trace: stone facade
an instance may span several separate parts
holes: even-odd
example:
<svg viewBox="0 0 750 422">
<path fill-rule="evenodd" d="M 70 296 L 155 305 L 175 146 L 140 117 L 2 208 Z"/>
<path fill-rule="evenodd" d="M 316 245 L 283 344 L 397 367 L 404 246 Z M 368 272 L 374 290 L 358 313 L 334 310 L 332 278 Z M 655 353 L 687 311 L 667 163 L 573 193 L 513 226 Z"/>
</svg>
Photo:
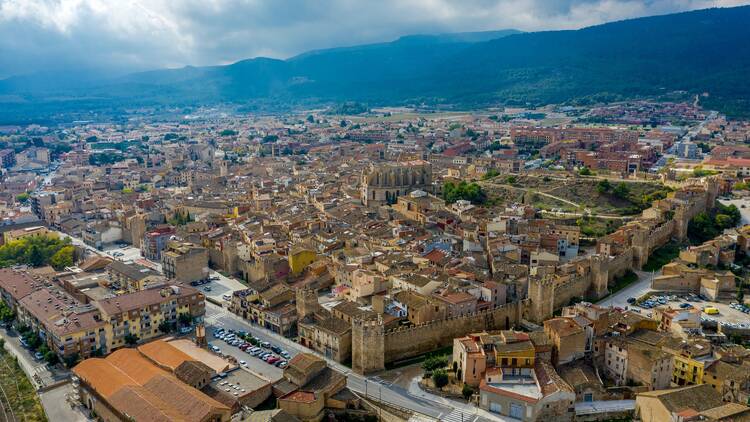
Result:
<svg viewBox="0 0 750 422">
<path fill-rule="evenodd" d="M 396 203 L 399 196 L 407 195 L 415 190 L 432 191 L 432 167 L 430 163 L 421 160 L 406 162 L 401 162 L 372 165 L 362 173 L 361 188 L 361 200 L 364 205 L 375 207 L 382 205 Z"/>
<path fill-rule="evenodd" d="M 686 238 L 688 223 L 695 215 L 712 207 L 716 200 L 719 189 L 719 179 L 713 176 L 688 182 L 664 200 L 656 201 L 651 208 L 644 210 L 641 217 L 624 225 L 615 232 L 599 240 L 597 247 L 598 254 L 548 270 L 544 269 L 529 277 L 528 296 L 531 300 L 529 320 L 540 323 L 551 317 L 554 311 L 566 305 L 573 298 L 600 298 L 608 294 L 608 285 L 617 277 L 634 268 L 639 270 L 647 261 L 649 256 L 653 251 L 674 239 L 681 241 Z"/>
</svg>

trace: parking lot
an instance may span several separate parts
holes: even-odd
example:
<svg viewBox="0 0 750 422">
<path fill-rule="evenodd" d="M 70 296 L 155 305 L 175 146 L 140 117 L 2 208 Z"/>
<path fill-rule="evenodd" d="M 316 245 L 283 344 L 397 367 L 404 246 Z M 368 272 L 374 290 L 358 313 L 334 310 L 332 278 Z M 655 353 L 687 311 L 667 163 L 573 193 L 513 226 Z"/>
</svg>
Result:
<svg viewBox="0 0 750 422">
<path fill-rule="evenodd" d="M 220 303 L 231 301 L 231 296 L 234 291 L 239 290 L 246 289 L 247 287 L 239 281 L 233 278 L 227 277 L 215 271 L 209 271 L 209 282 L 204 284 L 199 287 L 206 296 Z"/>
<path fill-rule="evenodd" d="M 287 362 L 293 355 L 294 351 L 286 351 L 277 345 L 261 338 L 257 337 L 258 341 L 266 343 L 266 347 L 256 346 L 259 352 L 255 353 L 251 353 L 249 347 L 247 351 L 243 351 L 238 345 L 234 345 L 230 342 L 223 340 L 218 329 L 212 329 L 207 334 L 209 341 L 209 349 L 216 351 L 218 349 L 218 353 L 234 357 L 241 366 L 272 381 L 276 381 L 282 377 L 284 365 L 278 364 L 281 362 Z M 274 364 L 268 363 L 259 356 L 266 353 L 279 360 Z M 271 347 L 276 347 L 279 352 L 286 352 L 286 357 L 272 350 Z M 235 339 L 240 334 L 246 333 L 234 332 Z M 225 330 L 224 334 L 230 332 Z M 247 334 L 252 336 L 251 332 Z"/>
<path fill-rule="evenodd" d="M 743 307 L 734 301 L 718 302 L 703 299 L 697 295 L 693 294 L 686 294 L 664 295 L 654 294 L 646 301 L 631 306 L 632 309 L 642 313 L 646 316 L 651 316 L 653 308 L 659 306 L 670 306 L 673 308 L 693 308 L 701 310 L 701 319 L 704 325 L 714 325 L 710 323 L 726 324 L 734 328 L 750 328 L 750 307 Z M 707 308 L 715 308 L 719 313 L 710 315 L 703 311 Z"/>
<path fill-rule="evenodd" d="M 241 282 L 233 278 L 225 276 L 213 270 L 209 270 L 209 279 L 199 284 L 197 283 L 193 286 L 199 289 L 207 296 L 219 303 L 229 301 L 233 291 L 247 288 Z M 105 248 L 103 253 L 112 258 L 125 262 L 131 261 L 143 265 L 156 269 L 157 271 L 161 271 L 161 263 L 150 261 L 142 257 L 139 249 L 128 245 L 123 246 L 116 244 Z"/>
</svg>

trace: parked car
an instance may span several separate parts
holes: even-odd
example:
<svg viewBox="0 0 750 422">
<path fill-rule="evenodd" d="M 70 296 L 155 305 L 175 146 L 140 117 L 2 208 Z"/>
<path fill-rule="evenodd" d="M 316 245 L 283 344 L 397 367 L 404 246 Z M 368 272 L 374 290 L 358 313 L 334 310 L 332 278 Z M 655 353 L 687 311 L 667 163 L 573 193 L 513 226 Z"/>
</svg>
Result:
<svg viewBox="0 0 750 422">
<path fill-rule="evenodd" d="M 627 303 L 632 304 L 634 304 L 636 301 L 637 300 L 633 297 L 631 297 L 627 299 Z"/>
<path fill-rule="evenodd" d="M 231 299 L 231 295 L 227 294 L 223 294 L 222 297 L 222 299 L 226 301 L 230 301 Z"/>
<path fill-rule="evenodd" d="M 34 356 L 37 360 L 41 360 L 44 358 L 44 354 L 43 356 L 40 352 L 35 352 Z"/>
<path fill-rule="evenodd" d="M 275 356 L 270 356 L 266 361 L 267 363 L 272 364 L 273 364 L 280 360 L 281 359 Z"/>
<path fill-rule="evenodd" d="M 275 363 L 275 366 L 280 367 L 286 366 L 287 362 L 286 360 L 280 360 Z"/>
<path fill-rule="evenodd" d="M 286 350 L 282 350 L 279 354 L 285 358 L 288 359 L 290 358 L 290 354 Z"/>
<path fill-rule="evenodd" d="M 280 353 L 282 350 L 279 346 L 275 345 L 272 345 L 271 348 L 272 351 L 276 353 Z"/>
<path fill-rule="evenodd" d="M 261 347 L 268 349 L 272 346 L 271 345 L 269 342 L 265 341 L 261 342 Z"/>
<path fill-rule="evenodd" d="M 209 292 L 212 290 L 210 286 L 207 286 L 203 288 L 204 291 Z"/>
</svg>

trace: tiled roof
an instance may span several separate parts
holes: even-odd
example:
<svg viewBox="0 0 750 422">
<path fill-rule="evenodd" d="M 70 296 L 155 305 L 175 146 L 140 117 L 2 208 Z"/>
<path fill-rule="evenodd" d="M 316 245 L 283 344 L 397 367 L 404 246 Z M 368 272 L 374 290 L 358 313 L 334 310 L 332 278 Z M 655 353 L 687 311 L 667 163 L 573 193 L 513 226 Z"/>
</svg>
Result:
<svg viewBox="0 0 750 422">
<path fill-rule="evenodd" d="M 657 398 L 668 411 L 675 413 L 690 409 L 699 412 L 717 407 L 723 404 L 721 397 L 709 384 L 697 385 L 674 389 L 666 390 L 661 390 L 639 393 L 640 396 Z"/>
<path fill-rule="evenodd" d="M 193 360 L 190 356 L 168 343 L 162 340 L 156 340 L 137 347 L 138 351 L 151 360 L 160 365 L 169 368 L 173 371 L 184 362 Z"/>
<path fill-rule="evenodd" d="M 121 413 L 132 416 L 137 420 L 158 420 L 201 421 L 214 414 L 229 414 L 229 408 L 182 382 L 169 373 L 160 369 L 134 349 L 119 349 L 104 359 L 92 358 L 85 360 L 73 368 L 74 374 L 82 380 L 88 387 L 93 389 Z"/>
<path fill-rule="evenodd" d="M 37 282 L 24 272 L 5 268 L 7 269 L 0 269 L 0 287 L 11 295 L 13 299 L 18 300 L 29 294 L 42 284 Z"/>
</svg>

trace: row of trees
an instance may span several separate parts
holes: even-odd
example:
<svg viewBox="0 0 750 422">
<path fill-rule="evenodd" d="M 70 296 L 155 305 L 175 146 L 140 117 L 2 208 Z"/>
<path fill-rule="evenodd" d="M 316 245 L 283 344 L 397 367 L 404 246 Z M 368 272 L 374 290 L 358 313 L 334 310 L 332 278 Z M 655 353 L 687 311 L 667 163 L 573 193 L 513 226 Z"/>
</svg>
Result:
<svg viewBox="0 0 750 422">
<path fill-rule="evenodd" d="M 30 351 L 40 353 L 46 362 L 51 365 L 57 364 L 59 361 L 59 356 L 46 345 L 41 339 L 38 333 L 29 327 L 21 325 L 23 326 L 18 327 L 18 331 Z"/>
<path fill-rule="evenodd" d="M 74 264 L 75 247 L 70 244 L 70 238 L 60 239 L 49 236 L 34 236 L 12 241 L 0 247 L 0 267 L 5 267 L 22 264 L 37 267 L 46 265 L 50 265 L 59 270 Z"/>
</svg>

